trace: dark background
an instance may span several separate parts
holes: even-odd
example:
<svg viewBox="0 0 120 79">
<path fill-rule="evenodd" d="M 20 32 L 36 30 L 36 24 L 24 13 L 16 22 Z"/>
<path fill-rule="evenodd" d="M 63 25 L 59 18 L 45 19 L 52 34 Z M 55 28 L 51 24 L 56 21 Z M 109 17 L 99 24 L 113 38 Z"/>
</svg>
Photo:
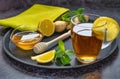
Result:
<svg viewBox="0 0 120 79">
<path fill-rule="evenodd" d="M 46 71 L 45 73 L 43 69 L 43 74 L 41 70 L 41 73 L 32 73 L 29 68 L 25 67 L 24 67 L 19 63 L 18 63 L 15 61 L 8 58 L 9 57 L 5 55 L 5 53 L 2 48 L 2 41 L 3 37 L 6 32 L 5 30 L 2 30 L 2 25 L 0 31 L 1 32 L 0 41 L 0 79 L 119 79 L 120 77 L 120 50 L 119 52 L 120 46 L 120 42 L 119 44 L 120 38 L 120 34 L 117 39 L 118 45 L 118 47 L 113 54 L 104 60 L 99 63 L 96 63 L 96 64 L 86 68 L 74 70 L 66 70 L 62 72 L 62 70 L 58 72 L 57 70 L 52 70 L 54 71 L 48 70 L 44 70 Z M 76 9 L 80 7 L 84 7 L 86 13 L 92 13 L 107 16 L 109 16 L 115 18 L 120 24 L 120 1 L 118 0 L 0 0 L 0 19 L 1 19 L 13 16 L 18 14 L 27 9 L 31 6 L 36 3 L 59 6 L 68 8 L 72 10 Z"/>
</svg>

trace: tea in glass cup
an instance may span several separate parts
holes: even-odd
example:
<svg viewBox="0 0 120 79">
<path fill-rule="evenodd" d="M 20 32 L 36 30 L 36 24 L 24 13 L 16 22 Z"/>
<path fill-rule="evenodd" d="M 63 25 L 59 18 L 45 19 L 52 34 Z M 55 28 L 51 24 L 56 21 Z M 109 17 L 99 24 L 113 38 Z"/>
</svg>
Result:
<svg viewBox="0 0 120 79">
<path fill-rule="evenodd" d="M 102 40 L 97 39 L 94 35 L 92 31 L 92 25 L 94 24 L 90 23 L 80 23 L 82 24 L 75 25 L 72 30 L 71 33 L 72 44 L 75 52 L 76 53 L 76 57 L 80 62 L 85 63 L 89 63 L 95 61 L 97 58 L 101 49 L 102 44 Z"/>
</svg>

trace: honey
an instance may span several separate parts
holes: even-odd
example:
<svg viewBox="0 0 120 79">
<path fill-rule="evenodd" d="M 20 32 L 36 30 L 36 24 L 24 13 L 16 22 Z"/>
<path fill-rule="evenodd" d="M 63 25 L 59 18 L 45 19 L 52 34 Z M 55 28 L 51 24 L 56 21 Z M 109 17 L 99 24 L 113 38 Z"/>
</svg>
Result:
<svg viewBox="0 0 120 79">
<path fill-rule="evenodd" d="M 12 41 L 15 45 L 24 50 L 28 50 L 32 49 L 34 45 L 40 41 L 42 37 L 41 34 L 40 34 L 36 32 L 25 31 L 23 32 L 19 32 L 13 35 L 11 38 Z"/>
</svg>

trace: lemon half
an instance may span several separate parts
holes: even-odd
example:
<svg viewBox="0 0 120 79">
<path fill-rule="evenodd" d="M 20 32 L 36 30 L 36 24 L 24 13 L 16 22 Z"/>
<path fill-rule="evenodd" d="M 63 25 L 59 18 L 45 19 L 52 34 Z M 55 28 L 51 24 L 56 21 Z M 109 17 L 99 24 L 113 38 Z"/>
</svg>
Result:
<svg viewBox="0 0 120 79">
<path fill-rule="evenodd" d="M 49 19 L 45 19 L 41 21 L 38 26 L 38 31 L 40 32 L 45 36 L 51 36 L 55 31 L 55 27 L 53 21 L 52 21 Z"/>
<path fill-rule="evenodd" d="M 119 28 L 120 30 L 119 25 L 115 19 L 108 17 L 100 17 L 98 18 L 93 22 L 93 26 L 94 26 L 92 29 L 93 32 L 98 39 L 103 40 L 104 40 L 105 30 L 105 28 L 107 28 L 106 35 L 106 41 L 111 41 L 115 39 L 118 35 L 119 33 Z M 99 28 L 94 28 L 94 27 L 98 27 Z"/>
</svg>

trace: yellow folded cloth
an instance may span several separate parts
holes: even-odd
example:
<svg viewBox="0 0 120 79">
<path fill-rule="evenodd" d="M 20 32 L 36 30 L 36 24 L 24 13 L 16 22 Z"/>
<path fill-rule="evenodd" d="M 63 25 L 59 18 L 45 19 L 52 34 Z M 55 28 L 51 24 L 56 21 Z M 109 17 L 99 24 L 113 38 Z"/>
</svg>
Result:
<svg viewBox="0 0 120 79">
<path fill-rule="evenodd" d="M 27 25 L 27 27 L 24 27 L 24 31 L 25 30 L 37 31 L 37 27 L 39 22 L 42 20 L 47 18 L 52 20 L 52 21 L 56 20 L 59 16 L 68 11 L 69 11 L 69 9 L 61 7 L 51 6 L 38 4 L 34 4 L 32 7 L 20 14 L 16 16 L 4 19 L 1 19 L 0 21 L 0 25 L 4 26 L 5 27 L 10 27 L 15 28 L 19 26 L 20 25 L 25 25 L 23 26 Z"/>
</svg>

